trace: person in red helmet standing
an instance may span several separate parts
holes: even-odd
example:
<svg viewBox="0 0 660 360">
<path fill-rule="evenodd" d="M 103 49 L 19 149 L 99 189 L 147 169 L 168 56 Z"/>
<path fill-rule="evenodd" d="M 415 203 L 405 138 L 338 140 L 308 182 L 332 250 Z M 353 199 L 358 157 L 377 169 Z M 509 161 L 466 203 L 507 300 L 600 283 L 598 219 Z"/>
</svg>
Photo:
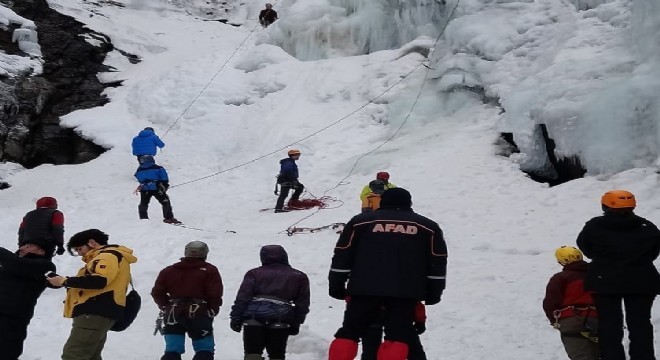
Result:
<svg viewBox="0 0 660 360">
<path fill-rule="evenodd" d="M 299 174 L 296 162 L 300 157 L 302 151 L 295 149 L 288 150 L 288 157 L 280 160 L 280 172 L 277 178 L 277 182 L 280 186 L 280 192 L 276 204 L 274 212 L 276 213 L 287 212 L 288 210 L 284 209 L 284 203 L 291 189 L 295 190 L 289 201 L 289 204 L 295 204 L 298 200 L 304 189 L 304 185 L 298 181 Z"/>
<path fill-rule="evenodd" d="M 577 237 L 577 245 L 584 255 L 592 260 L 588 270 L 584 288 L 591 291 L 599 314 L 598 334 L 602 360 L 626 360 L 623 342 L 624 316 L 623 305 L 629 340 L 629 354 L 631 360 L 655 360 L 653 324 L 651 322 L 651 311 L 655 298 L 660 292 L 660 274 L 654 264 L 660 253 L 660 230 L 650 221 L 634 214 L 636 200 L 633 194 L 624 190 L 611 190 L 602 195 L 601 203 L 604 214 L 588 221 Z"/>
<path fill-rule="evenodd" d="M 37 244 L 45 250 L 47 256 L 52 258 L 55 252 L 59 255 L 64 254 L 64 216 L 62 212 L 58 210 L 58 204 L 56 199 L 52 197 L 42 197 L 36 201 L 36 209 L 29 212 L 24 216 L 18 231 L 18 247 L 28 243 Z"/>
<path fill-rule="evenodd" d="M 363 213 L 375 210 L 380 206 L 380 200 L 381 196 L 385 190 L 397 187 L 389 181 L 390 176 L 388 172 L 378 172 L 375 180 L 373 180 L 363 187 L 360 197 L 362 203 L 362 207 L 361 209 Z"/>
</svg>

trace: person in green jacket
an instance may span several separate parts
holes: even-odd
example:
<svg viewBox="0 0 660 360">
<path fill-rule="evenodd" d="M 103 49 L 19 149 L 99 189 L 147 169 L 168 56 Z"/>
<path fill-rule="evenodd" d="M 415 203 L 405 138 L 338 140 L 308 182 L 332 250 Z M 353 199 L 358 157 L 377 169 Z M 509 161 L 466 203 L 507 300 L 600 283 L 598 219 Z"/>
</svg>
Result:
<svg viewBox="0 0 660 360">
<path fill-rule="evenodd" d="M 361 193 L 360 198 L 362 202 L 362 213 L 375 210 L 379 207 L 381 194 L 387 189 L 396 188 L 396 185 L 389 182 L 390 176 L 388 172 L 378 172 L 376 176 L 376 180 L 372 180 L 369 184 L 365 185 Z"/>
</svg>

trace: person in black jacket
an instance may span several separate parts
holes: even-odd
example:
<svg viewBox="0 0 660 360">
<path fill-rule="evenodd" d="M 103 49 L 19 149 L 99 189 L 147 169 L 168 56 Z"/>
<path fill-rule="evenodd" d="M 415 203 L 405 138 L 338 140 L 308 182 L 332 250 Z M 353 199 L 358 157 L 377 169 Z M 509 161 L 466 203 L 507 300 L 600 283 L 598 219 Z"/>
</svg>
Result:
<svg viewBox="0 0 660 360">
<path fill-rule="evenodd" d="M 23 343 L 27 336 L 27 329 L 34 312 L 37 300 L 47 286 L 46 273 L 55 271 L 55 265 L 50 261 L 50 257 L 39 244 L 31 243 L 24 243 L 15 254 L 0 246 L 0 348 L 2 352 L 1 359 L 6 360 L 17 360 L 23 350 Z"/>
<path fill-rule="evenodd" d="M 298 181 L 299 175 L 298 167 L 296 161 L 300 159 L 301 151 L 296 149 L 292 149 L 288 151 L 288 158 L 280 160 L 280 172 L 277 178 L 277 182 L 280 186 L 280 193 L 277 200 L 274 212 L 277 213 L 287 212 L 288 210 L 284 209 L 284 203 L 291 189 L 295 190 L 288 204 L 295 206 L 298 201 L 300 196 L 304 190 L 304 185 Z"/>
<path fill-rule="evenodd" d="M 408 355 L 408 341 L 415 336 L 413 325 L 416 303 L 423 299 L 428 306 L 439 303 L 444 290 L 447 259 L 447 250 L 442 231 L 437 223 L 412 211 L 411 194 L 403 188 L 391 188 L 383 193 L 379 210 L 354 216 L 348 223 L 341 234 L 334 251 L 329 277 L 329 293 L 331 297 L 342 300 L 348 295 L 352 297 L 346 308 L 343 325 L 337 332 L 329 350 L 329 360 L 353 360 L 357 353 L 359 339 L 364 336 L 370 325 L 378 321 L 380 315 L 384 326 L 385 340 L 379 347 L 378 357 L 393 360 L 405 360 Z"/>
<path fill-rule="evenodd" d="M 276 11 L 272 9 L 272 4 L 268 3 L 265 5 L 266 9 L 260 11 L 259 18 L 260 23 L 263 27 L 267 27 L 278 19 L 278 16 Z"/>
<path fill-rule="evenodd" d="M 629 354 L 631 360 L 655 360 L 653 327 L 651 321 L 651 310 L 656 295 L 660 293 L 660 274 L 653 263 L 660 255 L 660 230 L 651 222 L 633 213 L 636 203 L 634 195 L 626 190 L 613 190 L 604 194 L 601 201 L 604 215 L 592 219 L 587 222 L 577 238 L 577 245 L 586 257 L 592 259 L 585 282 L 585 289 L 592 291 L 599 317 L 598 331 L 602 360 L 626 360 L 625 352 L 622 344 L 624 315 L 622 309 L 622 302 L 626 312 L 625 319 L 629 334 Z"/>
<path fill-rule="evenodd" d="M 43 197 L 37 200 L 35 209 L 25 214 L 19 227 L 18 234 L 18 246 L 28 243 L 39 243 L 48 256 L 52 257 L 55 252 L 59 255 L 64 254 L 64 216 L 62 212 L 58 210 L 58 204 L 56 199 L 52 197 Z"/>
<path fill-rule="evenodd" d="M 288 337 L 292 335 L 298 335 L 300 326 L 304 321 L 309 310 L 310 300 L 310 291 L 309 280 L 306 274 L 290 266 L 288 262 L 288 256 L 284 248 L 279 245 L 266 245 L 261 248 L 260 255 L 262 266 L 249 270 L 246 274 L 238 292 L 230 314 L 230 327 L 233 331 L 240 332 L 243 328 L 243 335 L 245 360 L 263 360 L 262 354 L 265 348 L 271 360 L 284 360 Z"/>
</svg>

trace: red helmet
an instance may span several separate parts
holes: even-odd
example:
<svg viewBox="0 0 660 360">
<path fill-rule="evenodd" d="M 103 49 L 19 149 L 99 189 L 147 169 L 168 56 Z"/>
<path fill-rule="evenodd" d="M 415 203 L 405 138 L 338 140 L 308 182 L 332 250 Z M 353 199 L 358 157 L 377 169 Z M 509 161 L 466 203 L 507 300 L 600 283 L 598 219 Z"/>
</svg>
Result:
<svg viewBox="0 0 660 360">
<path fill-rule="evenodd" d="M 38 199 L 36 203 L 36 207 L 39 208 L 52 208 L 57 209 L 58 204 L 56 199 L 52 197 L 43 197 L 39 199 Z"/>
<path fill-rule="evenodd" d="M 384 181 L 388 181 L 390 177 L 390 174 L 387 172 L 378 172 L 376 176 L 376 179 Z"/>
</svg>

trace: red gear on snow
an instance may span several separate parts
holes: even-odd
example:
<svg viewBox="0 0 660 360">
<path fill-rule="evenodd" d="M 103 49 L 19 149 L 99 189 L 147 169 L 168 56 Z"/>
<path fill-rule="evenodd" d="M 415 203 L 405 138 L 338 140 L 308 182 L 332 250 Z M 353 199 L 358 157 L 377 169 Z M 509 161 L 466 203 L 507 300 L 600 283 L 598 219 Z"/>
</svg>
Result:
<svg viewBox="0 0 660 360">
<path fill-rule="evenodd" d="M 408 347 L 407 343 L 385 340 L 380 346 L 378 350 L 377 356 L 377 360 L 406 360 L 408 356 Z"/>
</svg>

